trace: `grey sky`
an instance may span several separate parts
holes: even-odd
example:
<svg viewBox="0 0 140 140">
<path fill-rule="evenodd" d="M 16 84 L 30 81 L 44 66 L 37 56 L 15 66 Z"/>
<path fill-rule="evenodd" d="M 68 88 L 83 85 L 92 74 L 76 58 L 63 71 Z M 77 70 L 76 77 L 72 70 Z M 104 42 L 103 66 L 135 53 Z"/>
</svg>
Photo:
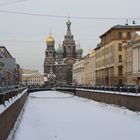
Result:
<svg viewBox="0 0 140 140">
<path fill-rule="evenodd" d="M 66 32 L 66 24 L 67 18 L 58 18 L 42 17 L 22 15 L 10 14 L 0 12 L 0 44 L 5 45 L 12 55 L 23 68 L 31 68 L 43 70 L 43 64 L 45 55 L 44 54 L 46 47 L 45 41 L 49 33 L 50 28 L 53 35 L 56 41 L 55 47 L 57 47 L 58 43 L 63 41 L 64 36 Z M 140 10 L 139 11 L 140 0 L 116 0 L 118 1 L 110 0 L 58 0 L 60 1 L 52 0 L 27 0 L 22 2 L 4 5 L 1 5 L 6 2 L 17 1 L 15 0 L 0 0 L 0 10 L 23 12 L 43 14 L 62 15 L 66 16 L 99 17 L 108 18 L 112 17 L 117 18 L 128 17 L 132 18 L 135 17 L 140 18 L 139 14 Z M 72 33 L 76 41 L 80 41 L 81 46 L 84 50 L 84 55 L 88 53 L 89 49 L 94 49 L 99 41 L 100 41 L 98 36 L 103 33 L 112 26 L 118 24 L 125 24 L 125 20 L 99 20 L 75 19 L 71 18 L 72 26 Z M 139 24 L 140 20 L 136 20 L 136 23 Z M 129 20 L 129 23 L 132 23 L 132 20 Z"/>
</svg>

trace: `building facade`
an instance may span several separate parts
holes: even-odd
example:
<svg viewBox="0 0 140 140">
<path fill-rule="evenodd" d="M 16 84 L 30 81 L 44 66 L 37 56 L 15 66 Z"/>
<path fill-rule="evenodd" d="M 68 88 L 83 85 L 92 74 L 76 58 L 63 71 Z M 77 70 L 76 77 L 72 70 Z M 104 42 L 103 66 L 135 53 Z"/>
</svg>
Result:
<svg viewBox="0 0 140 140">
<path fill-rule="evenodd" d="M 42 86 L 44 83 L 44 75 L 39 73 L 39 71 L 37 70 L 22 69 L 22 83 L 23 85 L 36 86 Z"/>
<path fill-rule="evenodd" d="M 129 85 L 140 85 L 140 32 L 138 32 L 134 33 L 134 34 L 131 41 L 125 46 L 126 54 L 126 71 L 127 79 L 126 84 Z"/>
<path fill-rule="evenodd" d="M 0 72 L 0 83 L 4 85 L 12 85 L 21 84 L 21 70 L 19 65 L 17 64 L 16 63 L 16 59 L 12 57 L 8 50 L 7 50 L 5 46 L 0 46 L 0 61 L 1 65 Z"/>
<path fill-rule="evenodd" d="M 102 35 L 100 36 L 101 40 L 101 43 L 97 45 L 97 46 L 95 49 L 95 59 L 96 71 L 95 69 L 96 75 L 96 84 L 99 85 L 105 85 L 109 86 L 114 85 L 124 85 L 126 82 L 126 59 L 124 46 L 132 39 L 132 34 L 134 31 L 138 31 L 140 30 L 140 26 L 136 25 L 118 25 L 111 28 L 106 32 Z"/>
<path fill-rule="evenodd" d="M 88 55 L 87 55 L 78 61 L 73 65 L 73 79 L 77 84 L 78 85 L 87 85 L 87 86 L 91 85 L 95 85 L 95 80 L 96 82 L 95 77 L 95 51 L 93 50 L 89 52 Z"/>
<path fill-rule="evenodd" d="M 77 86 L 80 85 L 84 85 L 85 81 L 84 83 L 85 79 L 85 77 L 84 70 L 85 70 L 84 65 L 84 59 L 83 58 L 80 60 L 76 61 L 75 65 L 74 63 L 73 66 L 73 81 Z"/>
<path fill-rule="evenodd" d="M 49 36 L 46 41 L 47 47 L 45 52 L 44 69 L 44 74 L 46 81 L 45 79 L 45 84 L 50 86 L 59 85 L 68 85 L 72 83 L 72 67 L 76 60 L 82 57 L 82 52 L 80 53 L 77 52 L 76 45 L 74 38 L 74 37 L 71 32 L 71 23 L 69 19 L 67 23 L 66 22 L 67 27 L 67 31 L 65 37 L 64 35 L 64 40 L 61 46 L 60 43 L 57 49 L 55 49 L 55 41 L 51 34 Z"/>
<path fill-rule="evenodd" d="M 90 51 L 86 57 L 84 59 L 84 68 L 85 68 L 84 73 L 85 77 L 84 75 L 85 78 L 84 83 L 86 85 L 95 85 L 95 51 L 93 50 L 91 51 Z"/>
<path fill-rule="evenodd" d="M 90 70 L 91 76 L 90 81 L 90 85 L 96 85 L 96 81 L 95 68 L 95 50 L 93 50 L 89 52 L 89 64 L 91 68 Z"/>
</svg>

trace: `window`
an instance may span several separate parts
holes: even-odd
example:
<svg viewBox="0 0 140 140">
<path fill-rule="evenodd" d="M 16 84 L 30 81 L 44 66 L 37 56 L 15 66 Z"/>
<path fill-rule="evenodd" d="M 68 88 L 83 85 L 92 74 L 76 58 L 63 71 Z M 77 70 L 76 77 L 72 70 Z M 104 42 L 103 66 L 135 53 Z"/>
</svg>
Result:
<svg viewBox="0 0 140 140">
<path fill-rule="evenodd" d="M 121 76 L 123 75 L 123 68 L 122 67 L 118 67 L 118 75 Z"/>
<path fill-rule="evenodd" d="M 110 75 L 112 75 L 113 77 L 114 73 L 114 67 L 111 67 L 110 70 Z"/>
<path fill-rule="evenodd" d="M 122 32 L 118 32 L 118 39 L 121 40 L 122 38 Z"/>
<path fill-rule="evenodd" d="M 119 55 L 119 62 L 122 62 L 122 55 Z"/>
<path fill-rule="evenodd" d="M 118 46 L 118 50 L 121 51 L 122 51 L 122 43 L 119 43 Z"/>
<path fill-rule="evenodd" d="M 119 85 L 122 85 L 122 79 L 119 79 Z"/>
<path fill-rule="evenodd" d="M 111 35 L 111 41 L 112 41 L 114 37 L 113 36 L 113 32 Z"/>
<path fill-rule="evenodd" d="M 127 39 L 130 40 L 131 39 L 131 35 L 130 32 L 127 32 Z"/>
<path fill-rule="evenodd" d="M 68 46 L 68 53 L 71 53 L 71 46 Z"/>
</svg>

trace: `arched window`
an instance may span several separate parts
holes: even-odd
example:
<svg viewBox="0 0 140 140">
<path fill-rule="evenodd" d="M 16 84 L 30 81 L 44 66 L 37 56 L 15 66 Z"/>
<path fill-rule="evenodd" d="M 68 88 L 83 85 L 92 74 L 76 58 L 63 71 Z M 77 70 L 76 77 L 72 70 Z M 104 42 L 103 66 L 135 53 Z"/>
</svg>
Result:
<svg viewBox="0 0 140 140">
<path fill-rule="evenodd" d="M 71 53 L 71 46 L 68 46 L 68 53 Z"/>
<path fill-rule="evenodd" d="M 66 48 L 67 47 L 63 46 L 64 52 L 63 57 L 64 55 L 64 59 L 66 56 Z"/>
</svg>

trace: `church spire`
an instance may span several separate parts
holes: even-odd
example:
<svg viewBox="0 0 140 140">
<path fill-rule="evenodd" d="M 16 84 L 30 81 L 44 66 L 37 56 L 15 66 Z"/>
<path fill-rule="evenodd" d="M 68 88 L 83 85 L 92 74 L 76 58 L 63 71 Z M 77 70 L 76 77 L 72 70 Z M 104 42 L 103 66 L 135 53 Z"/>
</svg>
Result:
<svg viewBox="0 0 140 140">
<path fill-rule="evenodd" d="M 72 35 L 71 32 L 71 21 L 68 19 L 67 23 L 66 21 L 67 29 L 67 34 L 65 35 L 70 36 Z"/>
<path fill-rule="evenodd" d="M 68 21 L 66 23 L 68 29 L 70 29 L 71 23 L 70 19 L 68 19 Z"/>
<path fill-rule="evenodd" d="M 67 32 L 65 36 L 64 35 L 64 40 L 62 46 L 64 50 L 63 58 L 64 56 L 64 58 L 71 57 L 76 58 L 76 46 L 74 38 L 72 34 L 71 33 L 71 21 L 68 19 L 67 23 L 66 21 L 67 28 Z"/>
</svg>

